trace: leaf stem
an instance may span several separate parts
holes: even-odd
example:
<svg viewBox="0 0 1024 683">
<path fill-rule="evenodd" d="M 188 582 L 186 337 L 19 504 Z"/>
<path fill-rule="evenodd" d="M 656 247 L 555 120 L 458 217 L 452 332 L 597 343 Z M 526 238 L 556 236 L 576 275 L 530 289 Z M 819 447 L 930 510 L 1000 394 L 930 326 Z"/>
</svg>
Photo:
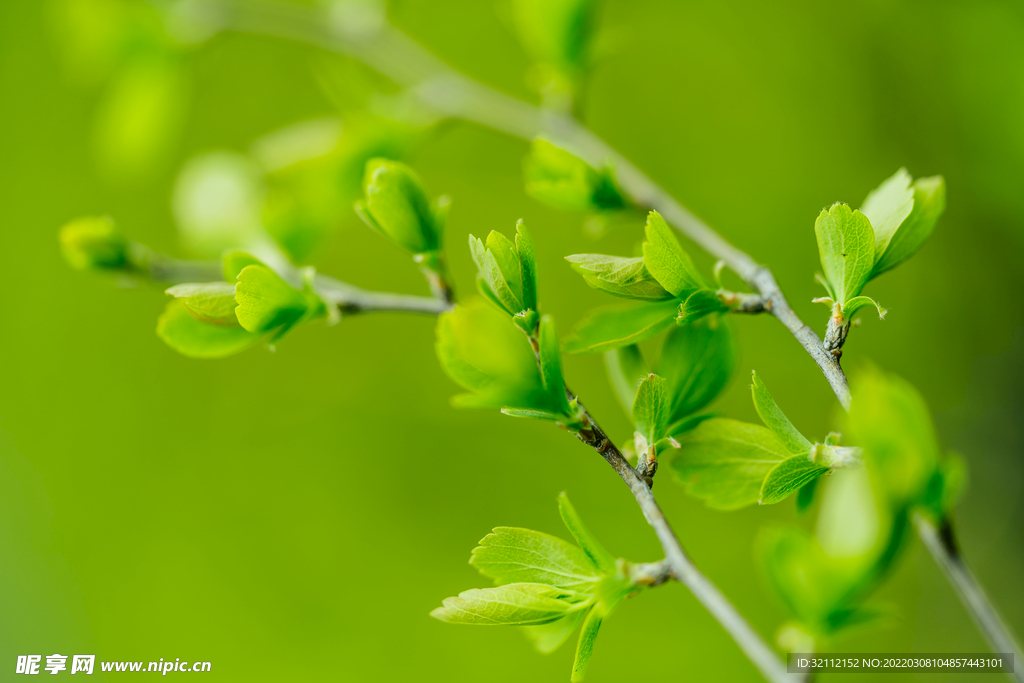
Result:
<svg viewBox="0 0 1024 683">
<path fill-rule="evenodd" d="M 914 521 L 918 534 L 957 593 L 963 604 L 996 653 L 1012 654 L 1015 661 L 1013 678 L 1020 683 L 1024 683 L 1024 654 L 961 555 L 951 522 L 946 519 L 937 526 L 922 514 L 915 514 Z"/>
</svg>

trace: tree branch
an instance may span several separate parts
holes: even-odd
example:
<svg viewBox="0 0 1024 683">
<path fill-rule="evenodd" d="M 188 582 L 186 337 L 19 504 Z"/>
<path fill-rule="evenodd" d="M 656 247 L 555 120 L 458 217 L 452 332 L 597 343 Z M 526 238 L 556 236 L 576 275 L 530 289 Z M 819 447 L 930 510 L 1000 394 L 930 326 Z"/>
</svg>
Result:
<svg viewBox="0 0 1024 683">
<path fill-rule="evenodd" d="M 402 312 L 438 315 L 452 308 L 452 304 L 445 299 L 365 290 L 323 275 L 316 275 L 317 293 L 325 300 L 337 306 L 341 313 L 388 312 Z"/>
<path fill-rule="evenodd" d="M 1013 677 L 1020 683 L 1024 683 L 1024 654 L 961 556 L 951 524 L 946 520 L 939 528 L 923 515 L 917 514 L 913 519 L 920 537 L 938 565 L 943 570 L 965 607 L 996 652 L 1012 654 L 1015 662 Z"/>
</svg>

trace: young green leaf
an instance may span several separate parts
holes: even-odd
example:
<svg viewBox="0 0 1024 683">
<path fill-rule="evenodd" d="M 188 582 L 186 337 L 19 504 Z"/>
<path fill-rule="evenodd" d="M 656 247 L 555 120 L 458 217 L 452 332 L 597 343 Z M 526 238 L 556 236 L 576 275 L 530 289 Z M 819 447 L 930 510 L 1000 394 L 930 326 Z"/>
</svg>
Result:
<svg viewBox="0 0 1024 683">
<path fill-rule="evenodd" d="M 617 398 L 627 414 L 631 414 L 640 382 L 650 373 L 638 345 L 630 345 L 609 351 L 604 354 L 606 369 L 610 382 Z"/>
<path fill-rule="evenodd" d="M 578 254 L 565 257 L 574 269 L 582 275 L 586 283 L 592 287 L 623 298 L 658 301 L 673 298 L 673 295 L 664 289 L 645 267 L 642 258 L 626 258 L 594 254 Z"/>
<path fill-rule="evenodd" d="M 85 217 L 71 221 L 62 227 L 59 234 L 60 247 L 65 259 L 71 267 L 81 270 L 92 269 L 121 269 L 127 265 L 129 244 L 128 240 L 119 232 L 111 219 L 106 217 Z"/>
<path fill-rule="evenodd" d="M 225 254 L 222 258 L 222 270 L 225 281 L 229 283 L 234 283 L 244 268 L 250 265 L 266 265 L 262 261 L 251 254 L 243 251 L 232 251 Z"/>
<path fill-rule="evenodd" d="M 667 335 L 655 371 L 669 382 L 669 394 L 672 398 L 671 422 L 678 422 L 687 418 L 708 405 L 723 389 L 731 376 L 735 363 L 735 344 L 730 325 L 723 319 L 710 320 L 671 329 Z M 674 435 L 680 432 L 670 432 Z"/>
<path fill-rule="evenodd" d="M 684 325 L 692 323 L 714 313 L 729 311 L 729 307 L 720 300 L 716 291 L 708 288 L 693 291 L 679 306 L 679 311 L 675 321 L 679 325 Z"/>
<path fill-rule="evenodd" d="M 283 280 L 277 273 L 264 265 L 251 265 L 245 267 L 239 274 L 235 292 L 236 307 L 235 312 L 240 325 L 251 332 L 261 333 L 276 329 L 283 333 L 302 320 L 325 312 L 324 303 L 310 291 L 300 291 Z"/>
<path fill-rule="evenodd" d="M 715 418 L 703 422 L 695 429 L 679 438 L 681 449 L 670 465 L 689 495 L 704 500 L 711 507 L 728 510 L 735 509 L 756 503 L 760 497 L 762 484 L 769 471 L 791 455 L 784 445 L 769 429 L 724 418 Z"/>
<path fill-rule="evenodd" d="M 814 445 L 796 429 L 777 405 L 760 378 L 753 371 L 751 389 L 754 406 L 763 423 L 784 443 L 789 452 L 795 454 L 808 454 Z"/>
<path fill-rule="evenodd" d="M 592 656 L 595 642 L 602 622 L 603 612 L 595 607 L 590 610 L 584 621 L 577 647 L 571 678 L 572 683 L 583 681 L 587 666 Z"/>
<path fill-rule="evenodd" d="M 367 162 L 364 177 L 364 199 L 356 203 L 356 212 L 368 226 L 379 232 L 413 254 L 436 252 L 440 247 L 440 236 L 434 213 L 420 179 L 406 164 L 376 157 Z"/>
<path fill-rule="evenodd" d="M 473 550 L 470 563 L 484 575 L 495 580 L 495 584 L 522 583 L 537 583 L 584 592 L 591 590 L 601 575 L 589 557 L 580 549 L 554 536 L 526 529 L 507 527 L 496 527 L 492 533 L 482 539 L 479 546 Z"/>
<path fill-rule="evenodd" d="M 867 281 L 874 265 L 874 235 L 870 221 L 860 211 L 852 210 L 845 204 L 836 204 L 822 211 L 815 222 L 815 230 L 821 263 L 825 276 L 831 285 L 836 297 L 836 302 L 845 307 L 847 301 L 859 295 Z"/>
<path fill-rule="evenodd" d="M 884 319 L 887 312 L 888 311 L 871 298 L 861 295 L 847 301 L 843 307 L 843 312 L 846 319 L 850 319 L 860 308 L 867 306 L 874 306 L 880 319 Z"/>
<path fill-rule="evenodd" d="M 800 530 L 783 528 L 770 528 L 762 531 L 758 540 L 758 554 L 769 582 L 791 612 L 815 635 L 828 635 L 828 617 L 835 611 L 844 607 L 844 595 L 849 587 L 835 573 L 834 563 L 829 561 L 813 538 Z"/>
<path fill-rule="evenodd" d="M 236 302 L 234 296 L 235 285 L 225 282 L 212 282 L 210 283 L 189 283 L 177 285 L 165 290 L 167 294 L 182 299 L 187 310 L 198 320 L 205 323 L 224 325 L 239 325 L 238 321 L 235 315 Z"/>
<path fill-rule="evenodd" d="M 543 383 L 551 399 L 551 405 L 557 407 L 560 413 L 567 417 L 574 416 L 574 412 L 570 406 L 567 396 L 561 366 L 561 354 L 553 320 L 546 315 L 541 318 L 539 333 L 539 359 Z"/>
<path fill-rule="evenodd" d="M 945 207 L 945 183 L 942 175 L 914 180 L 913 187 L 914 198 L 912 210 L 891 236 L 884 251 L 876 254 L 876 261 L 871 276 L 872 278 L 900 264 L 914 254 L 923 244 L 934 230 L 935 226 Z"/>
<path fill-rule="evenodd" d="M 637 430 L 644 438 L 647 444 L 652 445 L 666 435 L 665 431 L 669 422 L 671 407 L 671 397 L 669 393 L 669 384 L 665 379 L 650 373 L 640 384 L 632 409 L 632 416 Z"/>
<path fill-rule="evenodd" d="M 583 610 L 571 612 L 561 619 L 545 624 L 522 627 L 526 635 L 533 643 L 538 652 L 545 654 L 553 652 L 566 642 L 586 615 Z"/>
<path fill-rule="evenodd" d="M 533 244 L 522 220 L 518 220 L 516 228 L 515 245 L 520 267 L 522 288 L 522 301 L 525 309 L 537 311 L 538 306 L 537 281 L 537 271 L 536 256 Z"/>
<path fill-rule="evenodd" d="M 572 611 L 585 609 L 588 604 L 586 597 L 575 592 L 542 584 L 530 583 L 520 583 L 482 589 L 473 589 L 460 593 L 458 597 L 445 598 L 441 606 L 429 613 L 435 618 L 449 623 L 483 625 L 525 625 L 550 623 L 563 617 Z"/>
<path fill-rule="evenodd" d="M 558 497 L 559 512 L 563 522 L 583 551 L 600 571 L 604 573 L 611 573 L 616 571 L 616 564 L 615 559 L 592 535 L 582 521 L 565 492 L 561 492 Z"/>
<path fill-rule="evenodd" d="M 672 301 L 600 308 L 590 311 L 574 328 L 564 342 L 564 350 L 568 353 L 593 353 L 606 351 L 637 343 L 651 337 L 672 326 L 676 310 L 676 303 Z"/>
<path fill-rule="evenodd" d="M 663 218 L 655 211 L 651 211 L 648 216 L 646 227 L 646 241 L 643 245 L 643 260 L 647 269 L 663 287 L 676 297 L 684 300 L 695 291 L 707 287 L 703 279 Z"/>
<path fill-rule="evenodd" d="M 789 457 L 778 464 L 770 470 L 763 481 L 758 502 L 762 505 L 776 504 L 828 471 L 828 468 L 813 463 L 809 458 L 807 452 Z"/>
<path fill-rule="evenodd" d="M 596 211 L 618 209 L 626 205 L 609 171 L 598 171 L 569 151 L 559 147 L 542 138 L 536 138 L 524 163 L 525 189 L 527 194 L 536 200 L 553 208 L 568 211 Z"/>
<path fill-rule="evenodd" d="M 515 243 L 500 233 L 492 230 L 485 242 L 470 235 L 469 243 L 472 256 L 478 268 L 477 281 L 478 288 L 483 295 L 508 314 L 516 317 L 517 324 L 523 327 L 526 333 L 533 335 L 537 321 L 536 259 L 531 241 L 521 220 L 518 222 Z"/>
<path fill-rule="evenodd" d="M 544 64 L 571 78 L 588 62 L 588 44 L 593 21 L 594 0 L 513 0 L 512 4 L 514 24 L 524 47 L 534 61 Z"/>
<path fill-rule="evenodd" d="M 911 186 L 912 178 L 905 168 L 901 168 L 866 197 L 860 210 L 870 221 L 875 237 L 875 255 L 876 261 L 882 257 L 890 241 L 897 230 L 911 212 L 914 202 L 914 192 Z"/>
<path fill-rule="evenodd" d="M 191 314 L 179 298 L 169 302 L 157 324 L 157 335 L 170 347 L 183 355 L 193 358 L 221 358 L 238 353 L 250 347 L 261 339 L 261 335 L 250 332 L 240 326 L 228 326 L 203 323 Z"/>
</svg>

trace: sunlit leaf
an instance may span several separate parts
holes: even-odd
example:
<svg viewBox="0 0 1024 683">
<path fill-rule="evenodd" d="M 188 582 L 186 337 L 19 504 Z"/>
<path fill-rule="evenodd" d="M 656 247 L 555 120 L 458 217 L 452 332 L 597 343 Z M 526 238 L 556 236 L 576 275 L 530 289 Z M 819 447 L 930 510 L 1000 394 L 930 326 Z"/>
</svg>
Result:
<svg viewBox="0 0 1024 683">
<path fill-rule="evenodd" d="M 581 549 L 561 539 L 539 532 L 526 529 L 507 527 L 496 527 L 492 533 L 482 539 L 479 546 L 472 553 L 470 563 L 486 576 L 495 580 L 496 584 L 521 583 L 538 583 L 585 592 L 592 589 L 594 584 L 601 576 L 594 564 Z"/>
<path fill-rule="evenodd" d="M 245 350 L 260 340 L 263 336 L 248 331 L 240 326 L 229 326 L 209 324 L 200 321 L 190 314 L 181 300 L 177 299 L 169 302 L 164 312 L 158 320 L 157 335 L 170 347 L 183 355 L 194 358 L 222 358 Z"/>
<path fill-rule="evenodd" d="M 490 588 L 469 590 L 444 600 L 442 606 L 432 611 L 430 616 L 449 623 L 484 625 L 525 625 L 549 623 L 565 616 L 571 611 L 586 609 L 586 597 L 575 592 L 542 584 L 530 583 L 519 583 Z"/>
</svg>

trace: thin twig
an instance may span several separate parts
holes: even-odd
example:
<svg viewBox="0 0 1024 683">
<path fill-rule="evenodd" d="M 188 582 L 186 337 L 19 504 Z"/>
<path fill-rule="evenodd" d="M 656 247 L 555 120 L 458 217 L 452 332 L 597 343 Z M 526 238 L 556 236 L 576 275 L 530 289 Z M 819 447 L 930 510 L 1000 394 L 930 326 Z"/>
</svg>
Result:
<svg viewBox="0 0 1024 683">
<path fill-rule="evenodd" d="M 442 299 L 436 298 L 366 290 L 318 274 L 316 278 L 317 293 L 325 300 L 337 306 L 341 313 L 383 312 L 402 312 L 438 315 L 452 308 L 452 304 Z"/>
<path fill-rule="evenodd" d="M 995 652 L 1012 654 L 1014 659 L 1014 678 L 1020 683 L 1024 683 L 1024 653 L 1013 638 L 991 602 L 962 558 L 951 524 L 947 521 L 939 527 L 919 513 L 913 519 L 919 535 L 937 563 L 947 576 L 970 615 L 992 646 Z"/>
</svg>

